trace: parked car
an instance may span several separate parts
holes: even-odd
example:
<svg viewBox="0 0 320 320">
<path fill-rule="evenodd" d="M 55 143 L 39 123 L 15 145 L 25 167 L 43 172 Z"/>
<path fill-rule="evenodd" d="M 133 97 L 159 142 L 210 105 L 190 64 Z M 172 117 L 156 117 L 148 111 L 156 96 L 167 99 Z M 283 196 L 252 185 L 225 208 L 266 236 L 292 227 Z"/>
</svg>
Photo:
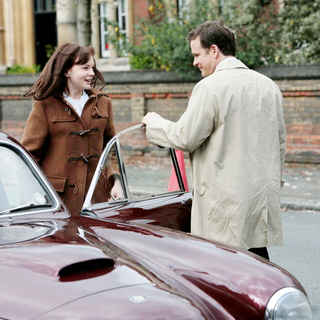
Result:
<svg viewBox="0 0 320 320">
<path fill-rule="evenodd" d="M 124 163 L 125 152 L 121 151 L 121 141 L 126 135 L 121 133 L 110 142 L 101 158 L 81 214 L 77 217 L 71 217 L 62 201 L 39 168 L 19 143 L 5 134 L 0 132 L 0 319 L 83 319 L 229 319 L 259 319 L 269 320 L 312 319 L 311 310 L 305 290 L 297 280 L 285 270 L 253 254 L 217 243 L 192 236 L 185 232 L 168 228 L 163 226 L 185 227 L 179 215 L 188 215 L 191 199 L 180 180 L 178 190 L 167 192 L 143 187 L 140 181 L 134 189 L 134 181 L 130 181 L 130 169 L 133 177 L 142 165 L 130 168 L 131 162 Z M 105 165 L 116 166 L 123 186 L 123 199 L 108 200 L 104 203 L 92 203 L 94 188 Z M 161 163 L 168 161 L 167 152 L 160 151 Z M 139 161 L 144 161 L 140 151 L 131 146 Z M 138 172 L 138 176 L 147 183 L 146 175 Z M 143 145 L 143 152 L 154 152 Z M 150 160 L 155 171 L 161 169 Z M 134 138 L 134 132 L 129 128 L 129 136 Z"/>
</svg>

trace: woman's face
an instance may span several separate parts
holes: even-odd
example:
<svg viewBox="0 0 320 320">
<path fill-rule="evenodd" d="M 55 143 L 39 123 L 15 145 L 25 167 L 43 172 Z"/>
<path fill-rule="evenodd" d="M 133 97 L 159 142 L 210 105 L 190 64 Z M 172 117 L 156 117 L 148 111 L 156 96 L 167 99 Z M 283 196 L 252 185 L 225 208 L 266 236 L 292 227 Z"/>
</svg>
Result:
<svg viewBox="0 0 320 320">
<path fill-rule="evenodd" d="M 91 55 L 90 58 L 85 64 L 77 64 L 77 59 L 74 65 L 70 68 L 66 74 L 67 80 L 67 85 L 70 92 L 75 91 L 82 91 L 85 89 L 90 89 L 92 86 L 92 82 L 95 76 L 94 69 L 94 59 Z"/>
</svg>

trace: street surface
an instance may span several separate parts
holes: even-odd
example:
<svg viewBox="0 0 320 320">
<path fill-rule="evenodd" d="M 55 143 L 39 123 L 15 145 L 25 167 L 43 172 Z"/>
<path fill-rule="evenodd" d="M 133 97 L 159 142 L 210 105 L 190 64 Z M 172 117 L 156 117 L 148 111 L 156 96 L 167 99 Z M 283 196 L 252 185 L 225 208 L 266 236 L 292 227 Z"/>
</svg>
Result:
<svg viewBox="0 0 320 320">
<path fill-rule="evenodd" d="M 310 300 L 314 314 L 314 320 L 320 320 L 320 239 L 319 235 L 320 225 L 320 212 L 300 211 L 290 210 L 282 213 L 283 226 L 284 232 L 284 246 L 280 247 L 271 247 L 269 251 L 271 261 L 287 270 L 299 280 L 306 290 Z"/>
<path fill-rule="evenodd" d="M 283 207 L 287 206 L 291 209 L 298 209 L 305 210 L 320 211 L 320 165 L 300 165 L 286 164 L 284 172 L 284 178 L 283 176 L 285 182 L 283 187 L 281 190 L 281 202 Z"/>
</svg>

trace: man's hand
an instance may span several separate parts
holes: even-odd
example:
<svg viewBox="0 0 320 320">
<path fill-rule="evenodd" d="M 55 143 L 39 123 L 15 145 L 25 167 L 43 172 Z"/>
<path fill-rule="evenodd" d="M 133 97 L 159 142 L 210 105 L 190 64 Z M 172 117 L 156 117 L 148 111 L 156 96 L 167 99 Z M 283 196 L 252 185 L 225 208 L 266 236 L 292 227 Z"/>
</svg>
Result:
<svg viewBox="0 0 320 320">
<path fill-rule="evenodd" d="M 143 118 L 141 122 L 147 126 L 148 124 L 149 123 L 155 121 L 162 116 L 160 116 L 160 115 L 155 112 L 148 112 Z"/>
</svg>

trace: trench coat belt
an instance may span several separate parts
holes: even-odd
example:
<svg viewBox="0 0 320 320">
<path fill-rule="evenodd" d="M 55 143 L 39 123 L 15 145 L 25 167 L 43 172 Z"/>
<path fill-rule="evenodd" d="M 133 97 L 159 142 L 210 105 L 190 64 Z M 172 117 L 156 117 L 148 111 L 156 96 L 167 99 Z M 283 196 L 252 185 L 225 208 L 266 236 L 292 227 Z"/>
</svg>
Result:
<svg viewBox="0 0 320 320">
<path fill-rule="evenodd" d="M 86 155 L 82 154 L 78 157 L 71 157 L 67 160 L 71 161 L 75 161 L 82 160 L 84 163 L 88 164 L 89 160 L 92 158 L 98 158 L 98 154 L 94 154 L 85 156 Z"/>
<path fill-rule="evenodd" d="M 98 130 L 98 128 L 90 128 L 92 129 L 88 129 L 80 131 L 74 131 L 70 132 L 70 135 L 76 135 L 83 136 L 91 132 L 97 132 Z"/>
</svg>

